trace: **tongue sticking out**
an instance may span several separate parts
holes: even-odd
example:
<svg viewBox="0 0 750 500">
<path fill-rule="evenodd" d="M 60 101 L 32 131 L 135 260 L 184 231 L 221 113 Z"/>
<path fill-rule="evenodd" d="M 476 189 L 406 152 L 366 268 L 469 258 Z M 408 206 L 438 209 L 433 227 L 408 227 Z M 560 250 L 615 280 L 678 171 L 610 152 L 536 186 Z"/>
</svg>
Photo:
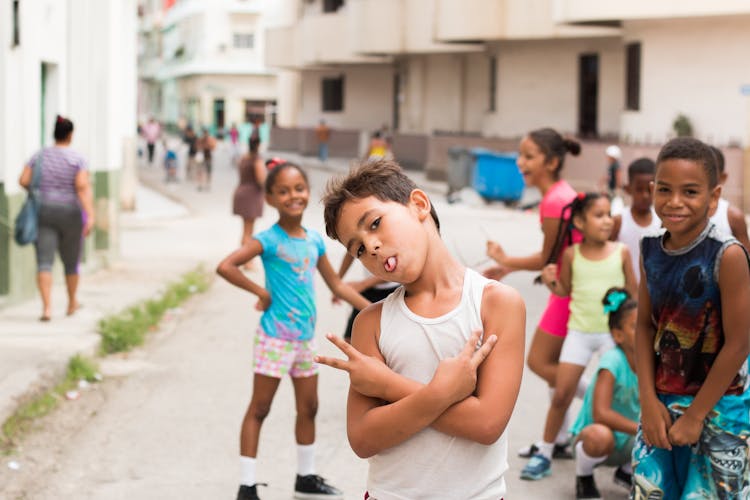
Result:
<svg viewBox="0 0 750 500">
<path fill-rule="evenodd" d="M 392 256 L 387 259 L 384 265 L 385 270 L 388 272 L 392 272 L 396 267 L 396 258 Z"/>
</svg>

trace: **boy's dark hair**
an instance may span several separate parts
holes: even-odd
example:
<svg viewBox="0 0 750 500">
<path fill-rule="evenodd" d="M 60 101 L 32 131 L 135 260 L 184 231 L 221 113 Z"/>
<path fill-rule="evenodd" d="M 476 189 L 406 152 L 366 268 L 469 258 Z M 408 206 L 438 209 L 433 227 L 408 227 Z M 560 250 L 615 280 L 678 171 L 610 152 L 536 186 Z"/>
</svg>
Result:
<svg viewBox="0 0 750 500">
<path fill-rule="evenodd" d="M 276 179 L 283 170 L 290 168 L 294 168 L 298 170 L 304 179 L 305 183 L 309 186 L 309 182 L 308 177 L 305 171 L 299 166 L 293 163 L 289 162 L 286 162 L 276 165 L 268 172 L 265 183 L 265 190 L 266 194 L 272 194 L 272 189 L 276 181 Z"/>
<path fill-rule="evenodd" d="M 655 169 L 656 163 L 651 159 L 646 157 L 642 157 L 635 160 L 629 164 L 628 169 L 628 177 L 631 182 L 634 176 L 643 174 L 650 175 L 655 175 Z"/>
<path fill-rule="evenodd" d="M 324 206 L 324 218 L 327 236 L 340 241 L 336 230 L 336 226 L 341 209 L 345 202 L 372 196 L 384 202 L 391 201 L 405 205 L 409 203 L 411 192 L 418 187 L 403 171 L 395 161 L 386 159 L 381 159 L 361 162 L 352 168 L 347 175 L 332 179 L 328 182 L 322 199 Z M 440 224 L 434 207 L 431 203 L 430 214 L 439 232 Z"/>
<path fill-rule="evenodd" d="M 547 257 L 545 265 L 556 263 L 560 255 L 564 243 L 566 242 L 569 247 L 573 242 L 573 229 L 574 231 L 573 219 L 577 216 L 582 216 L 591 204 L 595 201 L 601 198 L 605 198 L 609 199 L 609 195 L 599 192 L 581 192 L 569 203 L 562 210 L 556 238 L 551 252 Z M 534 281 L 535 284 L 542 284 L 541 276 L 537 276 Z"/>
<path fill-rule="evenodd" d="M 709 146 L 714 153 L 716 157 L 717 161 L 717 165 L 718 171 L 720 175 L 724 173 L 725 169 L 725 158 L 723 152 L 716 146 L 711 145 Z"/>
<path fill-rule="evenodd" d="M 710 146 L 697 139 L 686 137 L 678 137 L 667 142 L 661 149 L 657 158 L 657 171 L 659 165 L 663 162 L 670 159 L 677 159 L 688 160 L 700 163 L 707 175 L 710 190 L 718 185 L 718 161 L 716 155 Z"/>
<path fill-rule="evenodd" d="M 613 287 L 608 289 L 602 301 L 604 308 L 604 312 L 608 314 L 608 325 L 611 332 L 614 328 L 622 329 L 622 324 L 626 313 L 637 308 L 637 302 L 631 298 L 629 293 L 625 288 L 617 287 Z"/>
<path fill-rule="evenodd" d="M 545 161 L 549 161 L 554 158 L 558 158 L 558 166 L 554 174 L 557 179 L 563 167 L 565 155 L 569 152 L 576 157 L 581 152 L 581 144 L 573 139 L 565 138 L 552 128 L 540 128 L 532 131 L 528 133 L 528 137 L 536 144 L 545 157 Z"/>
<path fill-rule="evenodd" d="M 261 142 L 259 138 L 257 137 L 251 136 L 248 142 L 249 150 L 252 153 L 257 153 Z"/>
<path fill-rule="evenodd" d="M 55 140 L 61 142 L 67 140 L 69 136 L 74 130 L 74 126 L 72 121 L 57 114 L 53 135 Z"/>
</svg>

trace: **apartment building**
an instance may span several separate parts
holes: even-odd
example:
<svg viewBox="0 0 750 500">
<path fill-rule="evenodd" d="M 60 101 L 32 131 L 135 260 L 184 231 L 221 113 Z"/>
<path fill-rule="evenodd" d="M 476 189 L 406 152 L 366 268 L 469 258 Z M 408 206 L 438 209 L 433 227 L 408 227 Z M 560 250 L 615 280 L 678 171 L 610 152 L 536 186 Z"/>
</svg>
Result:
<svg viewBox="0 0 750 500">
<path fill-rule="evenodd" d="M 674 123 L 680 114 L 695 136 L 720 146 L 750 146 L 750 96 L 750 66 L 744 64 L 744 51 L 750 41 L 750 3 L 739 0 L 602 2 L 590 0 L 284 0 L 295 8 L 287 9 L 286 25 L 268 30 L 267 63 L 296 73 L 297 81 L 280 95 L 280 129 L 276 134 L 282 147 L 295 144 L 288 136 L 288 127 L 306 130 L 322 118 L 337 128 L 375 130 L 385 124 L 395 131 L 394 151 L 401 145 L 406 158 L 440 174 L 445 172 L 445 146 L 462 138 L 463 143 L 508 148 L 528 130 L 546 125 L 594 142 L 590 162 L 603 152 L 597 141 L 615 141 L 632 146 L 633 154 L 653 153 L 660 144 L 676 134 Z M 742 153 L 728 150 L 730 178 L 742 179 Z"/>
<path fill-rule="evenodd" d="M 205 126 L 214 131 L 258 120 L 273 121 L 277 96 L 275 72 L 267 68 L 264 62 L 265 33 L 267 25 L 284 6 L 273 0 L 143 0 L 140 5 L 139 39 L 139 120 L 144 121 L 153 115 L 165 123 L 176 124 L 190 123 L 195 126 Z"/>
<path fill-rule="evenodd" d="M 24 165 L 36 150 L 53 142 L 54 118 L 59 113 L 74 121 L 75 129 L 72 146 L 88 159 L 94 190 L 97 225 L 92 238 L 87 238 L 84 252 L 85 265 L 92 266 L 112 256 L 118 249 L 118 218 L 122 185 L 128 183 L 127 164 L 133 160 L 136 128 L 135 110 L 136 100 L 136 4 L 134 0 L 103 2 L 88 0 L 13 0 L 0 3 L 0 156 L 0 304 L 33 295 L 35 291 L 35 264 L 33 246 L 18 247 L 13 240 L 11 226 L 27 194 L 17 183 Z"/>
</svg>

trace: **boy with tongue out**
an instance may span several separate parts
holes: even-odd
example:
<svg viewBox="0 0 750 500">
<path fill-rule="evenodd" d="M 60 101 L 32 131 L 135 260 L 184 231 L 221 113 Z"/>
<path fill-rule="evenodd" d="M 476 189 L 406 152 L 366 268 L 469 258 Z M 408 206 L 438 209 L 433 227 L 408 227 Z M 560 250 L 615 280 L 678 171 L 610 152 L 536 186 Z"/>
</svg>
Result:
<svg viewBox="0 0 750 500">
<path fill-rule="evenodd" d="M 337 240 L 376 277 L 403 284 L 387 298 L 364 309 L 355 320 L 351 346 L 332 334 L 327 336 L 348 358 L 315 357 L 317 362 L 349 372 L 350 380 L 347 414 L 347 432 L 353 451 L 370 462 L 366 496 L 380 500 L 411 498 L 431 498 L 500 499 L 507 492 L 503 476 L 508 467 L 506 428 L 519 392 L 524 356 L 525 307 L 517 291 L 464 267 L 448 251 L 439 234 L 439 219 L 426 193 L 416 187 L 395 162 L 387 160 L 365 162 L 345 176 L 330 182 L 323 199 L 327 235 Z"/>
</svg>

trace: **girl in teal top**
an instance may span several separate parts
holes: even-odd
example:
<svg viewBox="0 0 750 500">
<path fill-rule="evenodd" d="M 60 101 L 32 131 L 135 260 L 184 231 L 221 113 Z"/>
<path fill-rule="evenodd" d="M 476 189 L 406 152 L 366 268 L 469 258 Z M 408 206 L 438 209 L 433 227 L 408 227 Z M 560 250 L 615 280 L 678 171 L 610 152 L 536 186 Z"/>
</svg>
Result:
<svg viewBox="0 0 750 500">
<path fill-rule="evenodd" d="M 576 444 L 576 488 L 577 498 L 600 498 L 593 475 L 593 468 L 600 463 L 618 466 L 613 480 L 630 489 L 632 476 L 631 459 L 634 436 L 636 432 L 640 413 L 637 378 L 634 370 L 635 330 L 637 315 L 637 305 L 625 289 L 612 287 L 606 294 L 603 301 L 605 314 L 608 313 L 608 327 L 616 346 L 602 355 L 595 375 L 586 392 L 580 412 L 570 431 Z"/>
<path fill-rule="evenodd" d="M 551 458 L 555 438 L 563 425 L 564 417 L 573 398 L 582 375 L 591 358 L 595 352 L 613 347 L 606 316 L 601 307 L 601 299 L 611 286 L 624 287 L 633 295 L 636 285 L 629 252 L 623 244 L 609 241 L 613 225 L 609 197 L 600 193 L 579 193 L 562 214 L 569 213 L 569 217 L 561 222 L 560 238 L 568 238 L 573 228 L 581 232 L 583 239 L 580 243 L 570 246 L 563 252 L 560 264 L 552 263 L 543 268 L 542 279 L 555 295 L 571 297 L 568 330 L 560 355 L 554 392 L 546 421 L 543 440 L 538 453 L 532 457 L 521 473 L 521 479 L 536 480 L 551 474 Z"/>
</svg>

